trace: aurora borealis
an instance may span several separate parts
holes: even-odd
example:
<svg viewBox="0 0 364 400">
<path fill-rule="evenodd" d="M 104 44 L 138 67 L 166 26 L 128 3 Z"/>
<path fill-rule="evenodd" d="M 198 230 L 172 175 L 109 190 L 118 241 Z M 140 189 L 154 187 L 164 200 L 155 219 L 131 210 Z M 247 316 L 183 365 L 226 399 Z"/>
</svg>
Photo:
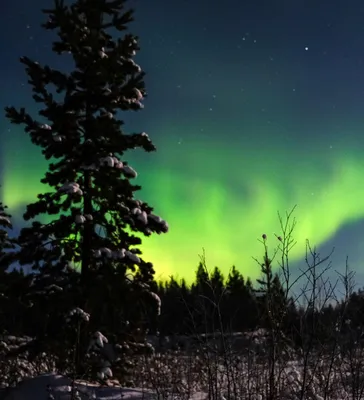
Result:
<svg viewBox="0 0 364 400">
<path fill-rule="evenodd" d="M 153 262 L 159 278 L 173 274 L 191 280 L 204 247 L 208 268 L 218 265 L 226 275 L 233 264 L 246 276 L 257 277 L 260 269 L 251 256 L 261 258 L 263 249 L 258 240 L 263 232 L 268 235 L 270 249 L 276 242 L 273 233 L 279 233 L 278 211 L 283 214 L 297 204 L 294 215 L 297 220 L 294 236 L 298 243 L 291 253 L 292 266 L 298 267 L 305 256 L 305 239 L 318 246 L 323 256 L 336 246 L 332 259 L 334 270 L 343 269 L 347 254 L 361 286 L 364 282 L 360 275 L 364 258 L 364 186 L 362 182 L 364 175 L 363 145 L 364 139 L 364 4 L 358 0 L 290 2 L 286 0 L 215 1 L 201 0 L 146 1 L 133 0 L 128 4 L 135 8 L 135 20 L 130 30 L 141 38 L 137 61 L 146 72 L 147 97 L 144 111 L 122 115 L 126 132 L 146 131 L 157 146 L 157 152 L 132 154 L 124 156 L 140 174 L 136 182 L 144 187 L 138 197 L 148 202 L 170 225 L 170 233 L 143 239 L 144 260 Z M 67 68 L 67 60 L 50 52 L 52 34 L 40 28 L 44 18 L 40 10 L 52 4 L 50 0 L 14 0 L 0 6 L 0 30 L 3 59 L 0 65 L 0 106 L 26 107 L 30 113 L 36 111 L 19 57 L 23 55 L 61 69 Z M 0 171 L 1 197 L 15 218 L 16 229 L 20 228 L 23 209 L 43 189 L 40 182 L 47 165 L 20 127 L 11 126 L 3 115 L 0 119 Z"/>
</svg>

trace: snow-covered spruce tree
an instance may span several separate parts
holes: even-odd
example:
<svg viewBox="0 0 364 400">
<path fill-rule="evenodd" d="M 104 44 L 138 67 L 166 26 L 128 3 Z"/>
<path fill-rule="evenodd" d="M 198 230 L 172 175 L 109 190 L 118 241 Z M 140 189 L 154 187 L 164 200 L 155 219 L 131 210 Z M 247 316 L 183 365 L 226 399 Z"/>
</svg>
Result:
<svg viewBox="0 0 364 400">
<path fill-rule="evenodd" d="M 2 323 L 4 319 L 4 310 L 7 303 L 8 298 L 9 294 L 9 286 L 10 282 L 9 275 L 7 271 L 10 263 L 8 259 L 9 250 L 14 249 L 14 240 L 9 237 L 9 232 L 12 228 L 11 217 L 7 212 L 7 206 L 0 201 L 0 334 L 4 329 L 4 323 Z"/>
<path fill-rule="evenodd" d="M 50 163 L 49 168 L 41 182 L 50 187 L 50 191 L 39 195 L 36 202 L 28 205 L 23 219 L 32 221 L 31 226 L 23 228 L 19 236 L 20 251 L 16 254 L 20 265 L 30 265 L 34 273 L 34 290 L 42 298 L 36 303 L 43 309 L 41 314 L 53 318 L 54 324 L 44 322 L 43 342 L 47 341 L 61 330 L 63 322 L 55 323 L 56 317 L 77 306 L 91 315 L 88 329 L 97 329 L 93 321 L 103 321 L 103 329 L 107 329 L 107 324 L 101 315 L 93 315 L 93 306 L 103 300 L 97 295 L 118 288 L 129 293 L 148 293 L 148 284 L 153 278 L 153 265 L 140 257 L 141 250 L 133 247 L 141 244 L 141 239 L 132 233 L 138 232 L 148 236 L 154 232 L 159 234 L 168 231 L 168 224 L 153 213 L 153 209 L 146 203 L 136 199 L 133 194 L 142 188 L 130 182 L 137 174 L 124 158 L 126 151 L 141 148 L 148 152 L 154 151 L 155 147 L 146 133 L 127 134 L 122 129 L 123 123 L 116 114 L 121 111 L 139 111 L 143 106 L 141 102 L 146 95 L 141 68 L 133 60 L 138 48 L 138 38 L 129 33 L 115 40 L 108 32 L 110 28 L 122 32 L 132 20 L 132 10 L 124 11 L 125 0 L 77 0 L 70 6 L 65 6 L 63 0 L 55 0 L 53 9 L 44 11 L 49 17 L 43 28 L 56 31 L 60 40 L 53 42 L 53 52 L 72 56 L 75 66 L 71 73 L 61 72 L 22 56 L 21 61 L 25 66 L 33 92 L 33 100 L 45 106 L 39 110 L 40 120 L 33 119 L 22 107 L 19 111 L 12 107 L 6 107 L 6 115 L 14 124 L 23 124 L 33 143 L 42 148 L 42 153 Z M 128 321 L 122 319 L 129 314 L 122 310 L 109 318 L 121 318 L 126 326 Z M 73 266 L 79 266 L 80 274 L 74 274 Z M 134 277 L 130 282 L 127 277 L 131 271 Z M 109 308 L 119 305 L 108 304 Z M 47 218 L 51 222 L 43 223 Z"/>
<path fill-rule="evenodd" d="M 7 270 L 9 266 L 9 261 L 6 256 L 8 251 L 14 248 L 15 243 L 13 239 L 9 237 L 9 230 L 13 230 L 12 229 L 11 215 L 7 213 L 7 206 L 0 201 L 0 275 Z"/>
</svg>

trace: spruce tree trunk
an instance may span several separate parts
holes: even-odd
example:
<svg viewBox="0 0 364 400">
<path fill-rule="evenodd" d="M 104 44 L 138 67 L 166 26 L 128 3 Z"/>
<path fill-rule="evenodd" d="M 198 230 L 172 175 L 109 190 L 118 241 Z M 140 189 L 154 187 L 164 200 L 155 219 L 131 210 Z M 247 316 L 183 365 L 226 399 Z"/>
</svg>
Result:
<svg viewBox="0 0 364 400">
<path fill-rule="evenodd" d="M 81 292 L 85 297 L 83 303 L 85 311 L 88 312 L 88 290 L 91 283 L 89 279 L 90 271 L 92 242 L 94 226 L 93 219 L 84 224 L 83 230 L 82 245 L 81 272 Z M 91 171 L 84 171 L 83 206 L 83 214 L 92 216 L 93 212 L 91 190 L 92 188 Z M 86 124 L 85 141 L 89 140 L 90 126 L 90 121 L 92 117 L 92 113 L 89 104 L 86 107 Z M 92 154 L 86 154 L 87 159 L 92 157 Z"/>
<path fill-rule="evenodd" d="M 90 284 L 89 280 L 91 259 L 91 247 L 93 235 L 94 225 L 92 221 L 90 221 L 84 225 L 83 235 L 82 252 L 81 275 L 81 282 L 86 294 L 87 292 L 87 288 Z M 84 215 L 92 215 L 93 213 L 92 198 L 90 193 L 92 188 L 91 175 L 90 171 L 84 171 Z M 102 14 L 97 8 L 93 9 L 91 8 L 85 11 L 87 21 L 86 22 L 90 29 L 101 30 L 102 22 Z M 90 131 L 90 122 L 92 119 L 92 110 L 89 104 L 86 105 L 86 124 L 85 141 L 92 138 L 89 137 Z M 88 89 L 88 101 L 92 94 L 92 90 Z M 92 154 L 87 154 L 87 157 L 92 157 Z M 85 303 L 87 304 L 87 299 L 85 299 Z"/>
<path fill-rule="evenodd" d="M 89 275 L 91 256 L 91 248 L 93 225 L 91 220 L 89 223 L 84 224 L 83 236 L 82 243 L 82 254 L 81 275 L 83 283 L 86 284 Z M 93 209 L 92 205 L 92 201 L 90 193 L 91 185 L 91 179 L 90 172 L 86 171 L 84 175 L 84 215 L 92 215 Z"/>
</svg>

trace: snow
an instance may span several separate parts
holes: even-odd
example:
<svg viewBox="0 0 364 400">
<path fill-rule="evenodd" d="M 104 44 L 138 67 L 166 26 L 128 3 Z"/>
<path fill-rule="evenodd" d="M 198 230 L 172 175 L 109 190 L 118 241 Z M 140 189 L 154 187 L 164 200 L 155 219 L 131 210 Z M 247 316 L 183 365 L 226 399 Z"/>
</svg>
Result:
<svg viewBox="0 0 364 400">
<path fill-rule="evenodd" d="M 116 163 L 115 161 L 114 167 L 118 169 L 123 169 L 124 166 L 122 162 L 121 161 L 117 161 Z"/>
<path fill-rule="evenodd" d="M 108 58 L 108 56 L 105 52 L 104 48 L 103 46 L 99 52 L 99 56 L 102 58 Z"/>
<path fill-rule="evenodd" d="M 161 217 L 158 216 L 153 214 L 149 214 L 148 218 L 149 218 L 153 220 L 158 223 L 162 223 L 163 219 L 162 221 Z"/>
<path fill-rule="evenodd" d="M 78 308 L 73 309 L 69 314 L 67 318 L 68 321 L 70 321 L 70 318 L 74 316 L 78 316 L 79 317 L 85 321 L 88 322 L 90 318 L 90 314 L 87 313 L 81 309 L 77 307 Z"/>
<path fill-rule="evenodd" d="M 121 249 L 121 250 L 114 251 L 113 254 L 113 258 L 117 259 L 121 259 L 125 258 L 125 251 L 126 251 L 125 249 Z"/>
<path fill-rule="evenodd" d="M 137 73 L 140 73 L 142 70 L 140 66 L 133 61 L 135 60 L 129 59 L 128 58 L 128 62 L 135 68 Z"/>
<path fill-rule="evenodd" d="M 125 258 L 126 254 L 126 250 L 124 249 L 113 251 L 111 249 L 104 247 L 96 250 L 94 250 L 94 254 L 95 258 L 100 258 L 103 256 L 107 257 L 105 258 L 116 259 L 121 259 Z"/>
<path fill-rule="evenodd" d="M 11 225 L 11 222 L 9 218 L 5 216 L 1 216 L 0 214 L 0 222 L 4 222 L 10 225 Z"/>
<path fill-rule="evenodd" d="M 111 119 L 113 118 L 113 114 L 110 112 L 103 112 L 99 115 L 101 115 L 101 117 L 105 117 Z"/>
<path fill-rule="evenodd" d="M 83 193 L 79 186 L 79 184 L 74 182 L 70 182 L 72 183 L 67 183 L 61 186 L 63 187 L 59 188 L 59 191 L 62 192 L 69 194 L 78 193 L 76 194 L 82 195 Z"/>
<path fill-rule="evenodd" d="M 139 101 L 142 100 L 144 98 L 142 94 L 139 89 L 135 88 L 134 87 L 134 91 L 138 102 Z"/>
<path fill-rule="evenodd" d="M 112 372 L 110 368 L 106 367 L 103 367 L 101 371 L 97 372 L 97 375 L 99 379 L 104 379 L 108 377 L 112 377 Z"/>
<path fill-rule="evenodd" d="M 106 258 L 112 258 L 112 251 L 108 248 L 105 247 L 100 249 L 102 255 L 106 256 Z"/>
<path fill-rule="evenodd" d="M 140 208 L 136 207 L 132 209 L 132 214 L 135 215 L 140 215 L 142 211 L 141 210 Z"/>
<path fill-rule="evenodd" d="M 83 224 L 86 220 L 85 216 L 81 215 L 76 215 L 75 220 L 76 224 Z"/>
<path fill-rule="evenodd" d="M 95 164 L 91 164 L 91 165 L 84 166 L 86 165 L 81 166 L 81 169 L 87 171 L 97 170 L 97 168 Z"/>
<path fill-rule="evenodd" d="M 112 167 L 110 168 L 114 167 L 115 162 L 114 157 L 110 156 L 106 156 L 108 157 L 101 158 L 100 161 L 100 165 L 105 166 Z"/>
<path fill-rule="evenodd" d="M 4 392 L 2 400 L 48 400 L 53 398 L 59 400 L 72 400 L 72 380 L 68 377 L 52 373 L 50 374 L 43 374 L 33 378 L 27 379 L 20 383 L 17 387 Z M 77 391 L 81 400 L 89 400 L 93 399 L 98 400 L 154 400 L 158 397 L 150 390 L 138 388 L 122 388 L 118 386 L 110 387 L 101 387 L 98 385 L 79 380 L 74 383 L 74 391 Z M 196 393 L 189 400 L 204 400 L 208 398 L 204 393 Z"/>
<path fill-rule="evenodd" d="M 51 284 L 51 285 L 45 287 L 45 290 L 49 291 L 49 293 L 62 292 L 63 290 L 63 288 L 55 284 Z"/>
<path fill-rule="evenodd" d="M 143 95 L 141 93 L 138 89 L 135 89 L 135 93 L 134 93 L 136 97 L 130 98 L 123 97 L 120 99 L 128 104 L 135 104 L 141 109 L 145 108 L 144 107 L 144 106 L 140 101 L 142 98 L 143 100 Z M 137 99 L 140 98 L 140 100 Z M 137 97 L 139 98 L 136 98 Z"/>
<path fill-rule="evenodd" d="M 137 173 L 133 168 L 128 165 L 124 165 L 122 168 L 122 170 L 125 176 L 129 178 L 135 178 L 137 177 Z"/>
<path fill-rule="evenodd" d="M 149 293 L 154 300 L 156 301 L 157 305 L 157 312 L 158 316 L 161 315 L 161 307 L 162 303 L 160 298 L 157 294 L 153 292 L 149 292 Z"/>
<path fill-rule="evenodd" d="M 133 262 L 136 264 L 140 264 L 140 260 L 138 256 L 133 253 L 129 251 L 125 251 L 125 255 Z"/>
<path fill-rule="evenodd" d="M 146 225 L 148 223 L 147 214 L 145 211 L 141 211 L 141 214 L 140 212 L 137 218 L 139 220 L 144 224 Z"/>
<path fill-rule="evenodd" d="M 50 400 L 49 393 L 52 393 L 54 399 L 61 400 L 71 400 L 72 396 L 72 380 L 67 377 L 55 374 L 43 374 L 31 379 L 23 380 L 17 387 L 6 392 L 3 398 L 5 400 Z M 143 399 L 147 400 L 153 398 L 151 391 L 147 391 L 140 389 L 135 389 L 115 387 L 103 387 L 82 381 L 76 381 L 74 385 L 75 390 L 79 391 L 80 399 L 85 400 L 93 399 L 110 400 L 128 399 L 133 400 Z"/>
<path fill-rule="evenodd" d="M 105 343 L 108 343 L 108 340 L 101 332 L 97 331 L 94 335 L 90 342 L 89 349 L 93 349 L 96 345 L 96 348 L 103 348 Z"/>
<path fill-rule="evenodd" d="M 162 229 L 164 232 L 168 232 L 169 228 L 169 226 L 167 222 L 158 216 L 153 214 L 149 214 L 148 217 L 149 218 L 153 220 L 157 223 L 161 225 Z"/>
<path fill-rule="evenodd" d="M 101 166 L 107 166 L 111 168 L 113 168 L 122 169 L 124 166 L 122 162 L 116 157 L 111 154 L 109 156 L 101 158 L 99 161 Z"/>
<path fill-rule="evenodd" d="M 220 356 L 214 355 L 213 360 L 200 354 L 191 357 L 184 352 L 168 352 L 175 345 L 182 346 L 190 352 L 200 348 L 201 340 L 213 348 L 227 345 L 216 333 L 203 334 L 198 337 L 183 335 L 163 338 L 167 341 L 163 344 L 158 336 L 151 335 L 146 339 L 151 348 L 159 346 L 165 350 L 135 361 L 135 374 L 132 381 L 136 381 L 137 388 L 122 388 L 116 379 L 107 379 L 104 385 L 78 380 L 74 382 L 69 378 L 55 373 L 48 373 L 24 380 L 15 388 L 0 390 L 0 398 L 4 400 L 44 400 L 99 399 L 105 400 L 128 399 L 132 400 L 147 399 L 183 400 L 232 399 L 227 395 L 229 382 L 225 378 L 230 376 L 233 382 L 237 382 L 235 399 L 261 400 L 268 398 L 263 394 L 266 386 L 268 367 L 264 362 L 268 358 L 262 358 L 260 362 L 255 362 L 255 355 L 264 356 L 267 343 L 267 331 L 262 329 L 251 332 L 235 332 L 223 337 L 232 339 L 232 349 L 235 355 L 228 362 L 225 354 Z M 343 377 L 352 378 L 350 367 L 339 354 L 335 357 L 334 364 L 330 364 L 332 359 L 318 361 L 316 353 L 311 354 L 308 366 L 302 358 L 292 353 L 291 358 L 280 360 L 277 364 L 279 394 L 277 398 L 286 400 L 300 397 L 302 385 L 307 384 L 305 399 L 321 400 L 326 392 L 328 382 L 331 395 L 324 397 L 333 400 L 351 400 L 350 386 L 343 387 Z M 96 331 L 90 344 L 102 354 L 110 345 L 102 333 Z M 111 364 L 117 355 L 111 351 L 114 356 L 101 363 L 99 377 L 112 378 Z M 237 356 L 242 349 L 250 349 L 249 356 Z M 259 345 L 252 346 L 251 338 L 261 339 Z M 212 376 L 207 373 L 207 367 L 215 368 Z M 208 396 L 207 392 L 209 387 L 213 387 L 213 392 Z M 72 397 L 72 390 L 78 392 L 78 396 Z M 305 376 L 310 383 L 304 381 Z"/>
</svg>

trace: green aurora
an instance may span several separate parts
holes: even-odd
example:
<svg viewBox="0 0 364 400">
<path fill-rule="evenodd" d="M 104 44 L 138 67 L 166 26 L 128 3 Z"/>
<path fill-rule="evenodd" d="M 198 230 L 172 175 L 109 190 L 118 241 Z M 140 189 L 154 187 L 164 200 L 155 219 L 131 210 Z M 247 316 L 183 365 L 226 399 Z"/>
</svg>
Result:
<svg viewBox="0 0 364 400">
<path fill-rule="evenodd" d="M 298 221 L 293 237 L 298 241 L 291 253 L 291 261 L 299 263 L 304 258 L 306 238 L 314 245 L 321 246 L 335 241 L 340 233 L 343 250 L 352 242 L 350 250 L 356 252 L 351 268 L 358 271 L 364 254 L 361 248 L 362 233 L 353 236 L 352 226 L 364 217 L 364 187 L 361 183 L 364 174 L 363 149 L 364 69 L 362 30 L 361 3 L 351 7 L 336 3 L 330 7 L 318 1 L 306 8 L 306 3 L 245 2 L 231 0 L 228 6 L 223 2 L 212 5 L 205 0 L 195 2 L 193 12 L 186 1 L 148 3 L 132 0 L 136 7 L 136 20 L 133 24 L 133 32 L 140 36 L 141 50 L 136 59 L 146 73 L 146 86 L 148 94 L 143 111 L 119 116 L 125 123 L 125 133 L 146 131 L 157 146 L 157 153 L 123 155 L 139 173 L 136 182 L 144 188 L 137 196 L 151 205 L 170 224 L 170 233 L 144 238 L 141 249 L 145 260 L 153 262 L 159 278 L 172 274 L 192 280 L 204 247 L 208 269 L 218 265 L 226 276 L 233 264 L 245 275 L 254 279 L 260 274 L 259 267 L 251 257 L 262 257 L 261 235 L 266 232 L 270 251 L 277 244 L 274 233 L 279 233 L 278 211 L 283 215 L 297 205 L 294 215 Z M 37 0 L 35 5 L 28 1 L 16 6 L 11 3 L 1 16 L 0 35 L 12 38 L 11 46 L 4 41 L 3 53 L 8 54 L 1 66 L 0 106 L 24 107 L 35 118 L 36 112 L 19 58 L 21 54 L 67 72 L 68 61 L 52 54 L 49 47 L 51 39 L 39 27 L 44 18 L 40 12 L 49 0 Z M 15 218 L 17 230 L 22 224 L 21 216 L 26 204 L 35 201 L 36 194 L 48 190 L 39 183 L 47 167 L 36 147 L 32 145 L 20 127 L 10 126 L 4 117 L 0 122 L 0 171 L 1 197 Z M 18 18 L 19 9 L 25 14 Z M 190 20 L 191 11 L 196 18 Z"/>
<path fill-rule="evenodd" d="M 296 160 L 283 145 L 278 146 L 283 156 L 277 159 L 276 153 L 261 149 L 250 149 L 249 156 L 243 155 L 240 149 L 229 146 L 223 149 L 223 143 L 196 143 L 191 140 L 174 147 L 166 143 L 155 153 L 130 158 L 140 174 L 136 181 L 144 187 L 137 197 L 150 203 L 162 217 L 169 222 L 170 230 L 168 234 L 143 239 L 142 249 L 146 260 L 154 262 L 158 278 L 167 278 L 170 274 L 192 280 L 203 247 L 205 251 L 208 269 L 218 265 L 226 275 L 233 264 L 246 275 L 255 278 L 259 276 L 259 267 L 251 256 L 261 258 L 263 248 L 258 240 L 263 232 L 269 236 L 270 249 L 277 244 L 274 233 L 280 233 L 277 211 L 283 214 L 297 204 L 294 215 L 297 220 L 294 236 L 298 243 L 291 252 L 291 261 L 298 261 L 304 256 L 306 239 L 317 246 L 332 238 L 341 226 L 364 217 L 364 210 L 361 203 L 364 193 L 364 187 L 357 185 L 364 172 L 359 160 L 332 152 L 324 160 L 321 154 L 309 163 L 304 160 Z M 4 161 L 3 190 L 2 197 L 15 215 L 20 215 L 26 203 L 34 201 L 38 193 L 47 189 L 39 181 L 46 169 L 46 163 L 39 161 L 38 149 L 30 143 L 17 152 L 15 145 L 24 133 L 15 131 L 6 142 L 6 147 L 2 157 Z"/>
</svg>

